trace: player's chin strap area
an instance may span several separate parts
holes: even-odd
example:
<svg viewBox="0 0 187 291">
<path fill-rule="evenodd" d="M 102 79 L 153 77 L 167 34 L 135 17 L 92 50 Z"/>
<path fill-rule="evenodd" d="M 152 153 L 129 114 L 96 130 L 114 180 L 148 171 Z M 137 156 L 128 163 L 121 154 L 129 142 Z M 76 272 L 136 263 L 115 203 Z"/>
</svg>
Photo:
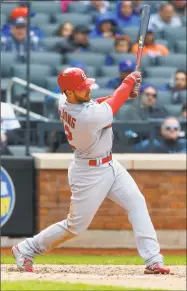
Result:
<svg viewBox="0 0 187 291">
<path fill-rule="evenodd" d="M 85 165 L 90 166 L 99 166 L 107 163 L 111 161 L 112 161 L 112 152 L 110 152 L 108 156 L 107 154 L 107 156 L 94 159 L 81 159 L 77 158 L 73 161 L 77 164 Z"/>
</svg>

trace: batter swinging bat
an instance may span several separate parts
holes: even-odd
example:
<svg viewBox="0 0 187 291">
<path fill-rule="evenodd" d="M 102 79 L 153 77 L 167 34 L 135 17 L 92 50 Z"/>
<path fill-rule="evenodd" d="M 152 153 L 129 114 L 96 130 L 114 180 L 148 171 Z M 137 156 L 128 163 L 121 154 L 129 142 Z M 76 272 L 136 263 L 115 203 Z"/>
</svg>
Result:
<svg viewBox="0 0 187 291">
<path fill-rule="evenodd" d="M 136 70 L 139 71 L 140 71 L 141 60 L 142 58 L 142 54 L 145 38 L 148 26 L 150 15 L 150 5 L 144 5 L 142 11 L 141 16 L 140 27 L 139 34 L 138 49 L 136 63 Z"/>
</svg>

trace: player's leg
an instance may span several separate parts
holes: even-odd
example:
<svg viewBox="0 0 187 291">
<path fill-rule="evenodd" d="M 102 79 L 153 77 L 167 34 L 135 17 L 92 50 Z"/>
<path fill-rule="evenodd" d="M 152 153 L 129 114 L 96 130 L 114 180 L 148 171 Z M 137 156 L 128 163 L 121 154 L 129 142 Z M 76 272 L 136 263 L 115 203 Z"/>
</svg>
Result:
<svg viewBox="0 0 187 291">
<path fill-rule="evenodd" d="M 115 160 L 112 166 L 114 170 L 115 176 L 115 181 L 110 192 L 107 197 L 115 202 L 127 210 L 129 221 L 131 222 L 135 236 L 137 248 L 140 255 L 144 260 L 147 267 L 152 266 L 157 263 L 163 264 L 163 257 L 160 253 L 160 248 L 154 228 L 149 215 L 144 196 L 143 196 L 135 182 L 129 173 Z"/>
<path fill-rule="evenodd" d="M 70 205 L 70 210 L 67 219 L 52 225 L 47 228 L 32 238 L 28 238 L 22 242 L 18 244 L 18 250 L 14 247 L 13 251 L 15 256 L 20 252 L 26 259 L 31 260 L 35 255 L 47 252 L 53 249 L 62 243 L 72 238 L 86 230 L 93 218 L 101 204 L 110 190 L 114 181 L 114 173 L 112 167 L 101 167 L 79 168 L 78 171 L 76 167 L 72 171 L 69 179 L 72 192 L 71 202 Z"/>
</svg>

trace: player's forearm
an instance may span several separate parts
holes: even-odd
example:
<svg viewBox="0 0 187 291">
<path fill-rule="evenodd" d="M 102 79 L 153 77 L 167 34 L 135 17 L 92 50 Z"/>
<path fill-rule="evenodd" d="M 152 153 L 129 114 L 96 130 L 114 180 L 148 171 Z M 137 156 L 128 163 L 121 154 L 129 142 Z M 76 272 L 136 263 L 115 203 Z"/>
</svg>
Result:
<svg viewBox="0 0 187 291">
<path fill-rule="evenodd" d="M 105 97 L 97 98 L 96 100 L 99 104 L 103 102 L 112 97 L 113 96 L 107 96 Z"/>
<path fill-rule="evenodd" d="M 120 108 L 121 108 L 128 98 L 130 94 L 133 89 L 134 85 L 134 81 L 132 80 L 124 80 L 122 84 L 117 88 L 112 97 L 113 98 L 109 98 L 106 100 L 104 101 L 107 103 L 111 106 L 113 113 L 114 116 Z"/>
</svg>

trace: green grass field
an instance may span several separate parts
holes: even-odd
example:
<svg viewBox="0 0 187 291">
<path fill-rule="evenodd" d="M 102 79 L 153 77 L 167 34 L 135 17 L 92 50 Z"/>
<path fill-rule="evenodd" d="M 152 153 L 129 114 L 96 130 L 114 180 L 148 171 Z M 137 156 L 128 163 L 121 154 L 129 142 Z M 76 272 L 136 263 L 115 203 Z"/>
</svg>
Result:
<svg viewBox="0 0 187 291">
<path fill-rule="evenodd" d="M 76 256 L 68 255 L 43 255 L 35 258 L 34 262 L 37 264 L 43 264 L 76 265 L 86 264 L 97 265 L 143 265 L 144 263 L 142 259 L 138 256 L 97 256 L 75 255 Z M 164 260 L 166 265 L 186 265 L 186 256 L 166 255 Z M 1 258 L 1 263 L 4 264 L 14 264 L 15 262 L 14 258 L 11 256 L 6 256 L 2 255 Z"/>
<path fill-rule="evenodd" d="M 69 265 L 79 265 L 83 264 L 96 265 L 143 265 L 144 263 L 140 257 L 136 256 L 88 256 L 78 255 L 74 256 L 66 255 L 43 255 L 35 258 L 34 262 L 37 264 L 46 264 Z M 107 286 L 91 285 L 76 283 L 77 284 L 46 281 L 33 281 L 1 281 L 1 291 L 10 290 L 30 290 L 34 291 L 45 290 L 45 291 L 52 290 L 50 291 L 57 290 L 70 290 L 74 291 L 85 290 L 119 290 L 132 290 L 136 291 L 141 290 L 143 291 L 144 289 L 132 289 L 123 287 L 113 286 Z M 165 255 L 165 264 L 170 266 L 179 265 L 186 265 L 186 256 Z M 1 258 L 1 264 L 15 264 L 15 259 L 11 256 L 7 256 L 3 255 Z M 165 289 L 157 289 L 156 291 L 161 291 Z M 153 289 L 145 289 L 147 290 L 153 291 Z"/>
</svg>

